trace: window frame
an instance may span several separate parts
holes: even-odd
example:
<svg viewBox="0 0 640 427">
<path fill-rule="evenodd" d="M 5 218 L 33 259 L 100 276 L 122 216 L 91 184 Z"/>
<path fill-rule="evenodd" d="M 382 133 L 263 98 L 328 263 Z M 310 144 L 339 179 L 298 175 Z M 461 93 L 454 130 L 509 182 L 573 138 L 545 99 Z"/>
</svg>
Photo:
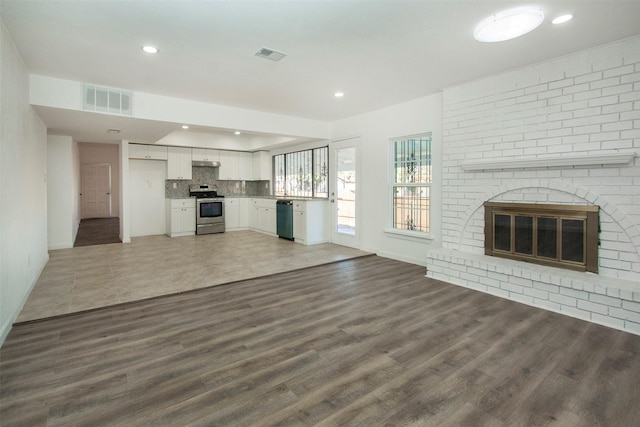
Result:
<svg viewBox="0 0 640 427">
<path fill-rule="evenodd" d="M 311 148 L 272 155 L 272 178 L 274 183 L 273 190 L 273 195 L 277 197 L 309 198 L 314 199 L 329 199 L 329 145 Z M 310 175 L 311 195 L 288 194 L 288 189 L 290 189 L 291 183 L 287 177 L 291 174 L 289 170 L 290 166 L 289 162 L 293 162 L 294 155 L 297 162 L 300 158 L 308 162 L 308 167 L 303 167 L 303 171 L 310 171 Z M 321 155 L 325 160 L 325 170 L 322 174 L 324 177 L 324 191 L 318 197 L 318 182 L 314 178 L 317 174 L 316 155 Z M 278 180 L 278 171 L 277 164 L 281 164 L 284 172 L 282 180 Z M 323 154 L 315 154 L 319 150 L 324 150 Z M 279 182 L 282 186 L 282 194 L 278 193 L 280 190 Z"/>
<path fill-rule="evenodd" d="M 393 138 L 389 140 L 389 192 L 388 226 L 384 231 L 390 234 L 398 237 L 422 240 L 433 240 L 433 213 L 434 185 L 434 166 L 433 162 L 434 156 L 433 132 L 425 132 L 419 134 L 401 137 Z M 429 139 L 428 146 L 428 181 L 411 182 L 411 183 L 398 181 L 397 163 L 396 154 L 396 144 L 404 141 L 413 140 L 419 140 L 425 138 Z M 396 204 L 396 187 L 409 188 L 427 188 L 426 205 L 426 231 L 403 228 L 398 228 L 395 220 Z"/>
</svg>

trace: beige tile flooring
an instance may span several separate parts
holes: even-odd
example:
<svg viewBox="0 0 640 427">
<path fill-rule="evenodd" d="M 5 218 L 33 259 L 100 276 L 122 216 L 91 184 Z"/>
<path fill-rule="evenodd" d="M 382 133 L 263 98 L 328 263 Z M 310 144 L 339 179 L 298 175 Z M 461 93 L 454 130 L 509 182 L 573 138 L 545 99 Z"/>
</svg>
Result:
<svg viewBox="0 0 640 427">
<path fill-rule="evenodd" d="M 50 258 L 16 322 L 21 322 L 49 317 L 220 284 L 366 255 L 366 252 L 331 244 L 306 246 L 252 231 L 234 231 L 221 234 L 172 238 L 165 236 L 154 236 L 133 238 L 130 244 L 111 244 L 50 251 Z"/>
</svg>

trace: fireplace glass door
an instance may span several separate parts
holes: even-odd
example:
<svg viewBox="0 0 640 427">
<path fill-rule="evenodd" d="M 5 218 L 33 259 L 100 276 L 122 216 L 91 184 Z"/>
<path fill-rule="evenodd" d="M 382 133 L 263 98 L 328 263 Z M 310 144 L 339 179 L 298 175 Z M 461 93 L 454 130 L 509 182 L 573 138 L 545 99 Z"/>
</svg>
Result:
<svg viewBox="0 0 640 427">
<path fill-rule="evenodd" d="M 485 202 L 485 253 L 489 255 L 515 259 L 577 270 L 597 272 L 598 220 L 598 206 L 592 206 L 494 203 Z"/>
</svg>

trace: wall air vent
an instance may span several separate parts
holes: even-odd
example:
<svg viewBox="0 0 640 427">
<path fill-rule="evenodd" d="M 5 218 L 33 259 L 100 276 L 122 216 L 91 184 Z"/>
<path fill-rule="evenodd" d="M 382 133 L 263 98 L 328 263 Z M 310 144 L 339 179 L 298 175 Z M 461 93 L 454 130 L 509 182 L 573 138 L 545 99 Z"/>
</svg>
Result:
<svg viewBox="0 0 640 427">
<path fill-rule="evenodd" d="M 285 53 L 277 51 L 267 48 L 262 48 L 257 52 L 254 54 L 259 57 L 260 57 L 274 61 L 278 61 L 285 57 L 286 55 Z"/>
<path fill-rule="evenodd" d="M 85 84 L 83 86 L 83 109 L 89 111 L 101 112 L 115 114 L 128 115 L 132 115 L 132 92 L 124 90 Z"/>
</svg>

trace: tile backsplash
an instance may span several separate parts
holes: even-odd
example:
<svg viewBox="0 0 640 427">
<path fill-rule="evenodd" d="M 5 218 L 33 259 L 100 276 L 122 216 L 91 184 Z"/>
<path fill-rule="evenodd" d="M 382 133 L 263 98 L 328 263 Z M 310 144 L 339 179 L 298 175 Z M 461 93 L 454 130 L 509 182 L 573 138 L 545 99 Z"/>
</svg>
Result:
<svg viewBox="0 0 640 427">
<path fill-rule="evenodd" d="M 228 197 L 263 197 L 270 196 L 270 181 L 251 181 L 229 180 L 217 180 L 218 169 L 211 167 L 192 167 L 192 180 L 165 180 L 165 198 L 185 198 L 189 197 L 189 186 L 199 184 L 213 184 L 217 186 L 218 194 Z"/>
</svg>

